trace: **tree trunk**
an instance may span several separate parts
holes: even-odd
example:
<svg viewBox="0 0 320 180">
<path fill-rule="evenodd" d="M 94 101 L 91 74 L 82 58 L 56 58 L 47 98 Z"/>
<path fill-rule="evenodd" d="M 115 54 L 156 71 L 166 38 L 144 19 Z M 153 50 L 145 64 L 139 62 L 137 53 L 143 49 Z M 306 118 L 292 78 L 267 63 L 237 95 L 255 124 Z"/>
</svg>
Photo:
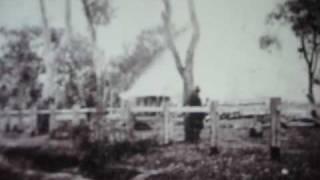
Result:
<svg viewBox="0 0 320 180">
<path fill-rule="evenodd" d="M 45 52 L 44 63 L 46 71 L 46 75 L 47 73 L 50 79 L 49 81 L 52 81 L 53 79 L 54 74 L 55 74 L 53 69 L 52 66 L 54 62 L 53 61 L 54 58 L 50 56 L 48 57 L 47 55 L 54 50 L 51 46 L 51 30 L 50 30 L 48 18 L 46 9 L 45 2 L 44 0 L 39 0 L 40 9 L 42 22 L 43 27 L 43 31 L 45 42 Z M 52 96 L 54 97 L 54 103 L 57 103 L 57 96 L 56 92 L 58 92 L 55 90 Z M 55 86 L 54 88 L 56 88 Z"/>
<path fill-rule="evenodd" d="M 315 104 L 314 89 L 314 75 L 312 71 L 311 72 L 311 68 L 308 68 L 308 92 L 307 97 L 309 101 L 311 104 Z"/>
<path fill-rule="evenodd" d="M 45 38 L 46 48 L 48 49 L 50 45 L 50 32 L 49 28 L 47 15 L 45 6 L 44 1 L 45 0 L 39 0 L 41 15 L 43 27 L 43 30 Z"/>
<path fill-rule="evenodd" d="M 314 93 L 314 86 L 315 82 L 314 71 L 312 71 L 312 67 L 309 63 L 308 68 L 308 92 L 307 97 L 311 105 L 315 105 L 316 103 L 316 101 Z M 314 122 L 319 122 L 319 113 L 317 109 L 318 108 L 312 107 L 311 112 L 310 112 L 312 117 L 317 121 Z"/>
<path fill-rule="evenodd" d="M 95 95 L 96 109 L 96 113 L 93 119 L 91 122 L 94 129 L 93 137 L 94 141 L 101 140 L 102 136 L 102 129 L 101 124 L 100 124 L 103 117 L 103 103 L 101 93 L 101 81 L 100 77 L 97 72 L 97 65 L 94 53 L 96 52 L 94 51 L 93 52 L 92 59 L 94 66 L 93 66 L 95 74 L 95 88 L 96 92 Z M 92 46 L 96 46 L 96 35 L 95 28 L 93 22 L 92 16 L 89 5 L 87 0 L 82 0 L 82 2 L 84 13 L 85 16 L 88 24 L 88 29 L 90 34 L 92 45 Z M 92 48 L 95 50 L 97 48 Z"/>
<path fill-rule="evenodd" d="M 193 67 L 191 64 L 186 64 L 186 67 L 184 71 L 184 77 L 182 78 L 183 82 L 183 95 L 184 105 L 187 102 L 188 98 L 192 92 L 194 88 L 194 80 Z"/>
<path fill-rule="evenodd" d="M 193 0 L 188 0 L 188 4 L 190 19 L 192 26 L 193 31 L 191 40 L 188 47 L 186 54 L 186 59 L 185 66 L 182 65 L 182 62 L 174 41 L 173 36 L 171 29 L 171 6 L 169 0 L 163 0 L 165 8 L 164 12 L 162 13 L 162 17 L 164 24 L 164 28 L 168 45 L 169 48 L 174 58 L 177 70 L 183 82 L 183 104 L 185 104 L 192 91 L 194 88 L 194 75 L 193 71 L 194 61 L 194 56 L 196 48 L 200 38 L 200 29 L 198 21 L 196 14 L 194 2 Z"/>
<path fill-rule="evenodd" d="M 82 0 L 82 2 L 86 18 L 88 23 L 90 35 L 93 42 L 94 44 L 96 41 L 96 33 L 95 26 L 94 26 L 92 14 L 91 14 L 89 5 L 87 1 L 88 0 Z"/>
<path fill-rule="evenodd" d="M 70 37 L 72 33 L 72 26 L 71 22 L 72 24 L 71 17 L 72 11 L 71 4 L 71 0 L 66 0 L 66 8 L 65 6 L 66 10 L 65 18 L 66 24 L 67 32 L 69 36 Z"/>
</svg>

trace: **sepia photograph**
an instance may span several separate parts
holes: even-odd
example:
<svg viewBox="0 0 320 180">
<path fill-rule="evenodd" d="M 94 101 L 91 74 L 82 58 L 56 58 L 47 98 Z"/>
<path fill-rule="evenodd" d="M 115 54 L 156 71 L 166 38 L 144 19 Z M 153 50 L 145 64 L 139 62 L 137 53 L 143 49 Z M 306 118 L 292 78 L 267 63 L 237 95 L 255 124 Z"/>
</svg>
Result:
<svg viewBox="0 0 320 180">
<path fill-rule="evenodd" d="M 0 0 L 0 180 L 320 180 L 320 63 L 320 0 Z"/>
</svg>

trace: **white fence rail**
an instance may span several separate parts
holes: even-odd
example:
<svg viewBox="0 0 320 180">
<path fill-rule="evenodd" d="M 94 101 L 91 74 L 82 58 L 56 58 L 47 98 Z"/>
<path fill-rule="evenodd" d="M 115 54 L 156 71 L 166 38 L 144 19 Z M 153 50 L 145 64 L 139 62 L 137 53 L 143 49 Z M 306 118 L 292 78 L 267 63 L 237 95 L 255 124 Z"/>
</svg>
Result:
<svg viewBox="0 0 320 180">
<path fill-rule="evenodd" d="M 0 111 L 0 117 L 17 116 L 25 116 L 43 114 L 47 114 L 59 116 L 63 119 L 63 115 L 66 115 L 66 117 L 70 117 L 70 115 L 85 114 L 89 113 L 93 114 L 97 113 L 101 113 L 108 117 L 112 119 L 115 118 L 120 117 L 123 108 L 106 108 L 99 111 L 95 108 L 76 108 L 72 109 L 54 109 L 40 110 L 36 109 L 22 110 L 6 110 Z M 217 104 L 217 111 L 219 115 L 228 114 L 237 114 L 238 116 L 253 115 L 265 115 L 270 114 L 270 108 L 268 102 L 252 102 L 250 103 L 246 103 L 230 104 L 232 103 Z M 312 105 L 304 103 L 282 103 L 279 107 L 279 111 L 281 111 L 281 114 L 286 116 L 299 117 L 311 118 L 311 110 L 315 110 L 320 112 L 320 105 Z M 169 104 L 167 110 L 171 113 L 183 114 L 184 113 L 210 113 L 210 106 L 195 107 L 175 106 L 170 106 Z M 160 113 L 160 114 L 164 112 L 164 107 L 146 107 L 134 106 L 129 108 L 131 113 L 137 114 L 142 113 Z"/>
</svg>

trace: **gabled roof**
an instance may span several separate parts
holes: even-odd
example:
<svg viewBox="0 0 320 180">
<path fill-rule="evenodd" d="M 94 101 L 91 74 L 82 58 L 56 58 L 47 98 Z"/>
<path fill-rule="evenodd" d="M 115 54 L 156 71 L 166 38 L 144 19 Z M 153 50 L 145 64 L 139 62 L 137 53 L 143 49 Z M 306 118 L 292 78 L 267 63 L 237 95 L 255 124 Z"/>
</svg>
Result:
<svg viewBox="0 0 320 180">
<path fill-rule="evenodd" d="M 138 78 L 132 88 L 125 92 L 121 94 L 122 98 L 128 99 L 141 96 L 168 96 L 176 98 L 180 98 L 182 87 L 182 83 L 181 79 L 177 73 L 176 68 L 171 56 L 167 50 L 161 55 L 159 56 L 157 60 L 153 62 L 153 63 L 149 68 L 145 70 L 144 74 Z"/>
</svg>

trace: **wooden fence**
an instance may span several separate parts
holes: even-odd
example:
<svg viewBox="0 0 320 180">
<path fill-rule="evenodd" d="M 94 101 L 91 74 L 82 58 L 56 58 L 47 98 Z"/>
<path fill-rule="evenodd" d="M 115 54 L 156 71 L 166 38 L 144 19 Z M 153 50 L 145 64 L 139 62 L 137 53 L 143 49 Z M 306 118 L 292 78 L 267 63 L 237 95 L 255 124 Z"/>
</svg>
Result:
<svg viewBox="0 0 320 180">
<path fill-rule="evenodd" d="M 281 102 L 281 98 L 271 98 L 264 102 L 225 103 L 221 104 L 216 101 L 212 101 L 209 105 L 202 107 L 190 107 L 174 106 L 168 103 L 161 107 L 147 107 L 131 106 L 128 102 L 124 102 L 122 108 L 108 108 L 99 112 L 105 116 L 107 120 L 122 120 L 126 122 L 131 122 L 133 114 L 146 113 L 152 113 L 161 114 L 163 118 L 163 127 L 162 131 L 164 142 L 166 145 L 170 140 L 172 132 L 172 122 L 169 115 L 171 113 L 181 114 L 194 113 L 206 113 L 208 118 L 210 119 L 210 126 L 211 130 L 210 141 L 211 147 L 213 152 L 218 152 L 219 142 L 219 121 L 222 114 L 237 114 L 240 116 L 270 116 L 271 120 L 270 123 L 271 129 L 270 148 L 271 156 L 276 159 L 280 156 L 280 122 L 283 117 L 310 117 L 310 110 L 318 110 L 320 106 L 312 106 L 308 104 L 302 104 Z M 51 121 L 57 121 L 59 120 L 58 116 L 65 115 L 81 116 L 87 113 L 98 113 L 95 108 L 77 108 L 73 109 L 67 109 L 59 110 L 55 109 L 43 110 L 24 110 L 16 111 L 12 110 L 0 112 L 0 116 L 3 121 L 3 117 L 16 116 L 22 118 L 27 115 L 47 114 L 51 115 Z M 287 123 L 290 127 L 290 122 Z M 129 128 L 129 131 L 133 130 Z"/>
</svg>

